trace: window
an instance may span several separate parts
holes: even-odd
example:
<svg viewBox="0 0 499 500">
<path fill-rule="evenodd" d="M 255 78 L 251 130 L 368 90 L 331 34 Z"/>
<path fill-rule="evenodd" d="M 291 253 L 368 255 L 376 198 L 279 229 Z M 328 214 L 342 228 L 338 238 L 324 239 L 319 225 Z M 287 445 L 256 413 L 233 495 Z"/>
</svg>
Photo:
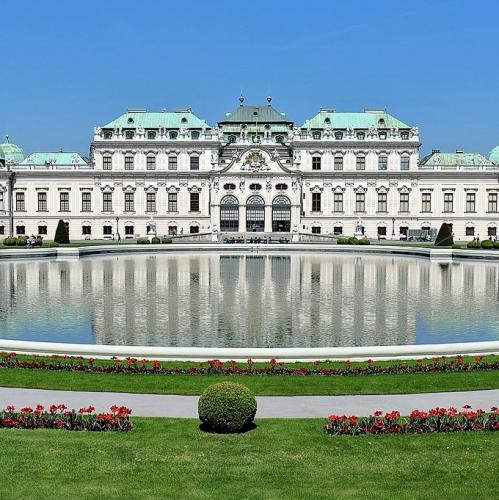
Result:
<svg viewBox="0 0 499 500">
<path fill-rule="evenodd" d="M 39 225 L 38 228 L 38 235 L 47 235 L 47 226 L 45 225 Z"/>
<path fill-rule="evenodd" d="M 338 193 L 334 193 L 334 212 L 343 212 L 343 193 L 339 192 Z"/>
<path fill-rule="evenodd" d="M 46 212 L 47 210 L 47 193 L 45 192 L 38 192 L 38 211 L 41 212 Z"/>
<path fill-rule="evenodd" d="M 312 158 L 312 170 L 321 170 L 321 157 L 315 156 L 313 157 Z"/>
<path fill-rule="evenodd" d="M 103 226 L 103 235 L 112 235 L 112 226 L 108 225 L 104 225 L 106 226 Z"/>
<path fill-rule="evenodd" d="M 232 183 L 226 183 L 228 184 L 224 184 L 224 186 L 223 186 L 225 190 L 230 191 L 230 190 L 234 190 L 236 189 L 236 185 Z"/>
<path fill-rule="evenodd" d="M 490 226 L 492 227 L 488 227 L 488 236 L 497 236 L 497 229 L 498 228 Z"/>
<path fill-rule="evenodd" d="M 227 141 L 228 139 L 228 143 L 235 143 L 236 141 L 236 136 L 232 135 L 229 135 Z"/>
<path fill-rule="evenodd" d="M 177 193 L 168 193 L 168 212 L 177 212 Z"/>
<path fill-rule="evenodd" d="M 465 232 L 466 236 L 474 236 L 475 232 L 475 231 L 473 226 L 468 226 L 465 228 Z"/>
<path fill-rule="evenodd" d="M 0 228 L 0 235 L 4 235 L 5 233 L 5 226 L 1 225 Z"/>
<path fill-rule="evenodd" d="M 279 191 L 284 191 L 288 189 L 288 188 L 287 184 L 283 183 L 279 183 L 274 187 Z"/>
<path fill-rule="evenodd" d="M 379 138 L 380 140 L 384 140 L 388 137 L 387 136 L 386 132 L 380 132 L 379 134 Z"/>
<path fill-rule="evenodd" d="M 91 193 L 89 192 L 82 192 L 82 207 L 81 211 L 84 212 L 89 212 L 92 210 L 91 205 Z"/>
<path fill-rule="evenodd" d="M 171 235 L 175 236 L 177 233 L 177 226 L 168 226 L 168 234 Z"/>
<path fill-rule="evenodd" d="M 340 140 L 343 139 L 343 132 L 339 131 L 336 131 L 334 135 L 336 140 Z"/>
<path fill-rule="evenodd" d="M 365 170 L 366 161 L 366 157 L 364 155 L 360 155 L 356 157 L 356 170 Z"/>
<path fill-rule="evenodd" d="M 400 226 L 399 230 L 399 234 L 403 236 L 407 237 L 408 231 L 408 226 Z"/>
<path fill-rule="evenodd" d="M 149 212 L 155 212 L 156 210 L 156 193 L 152 192 L 148 192 L 147 194 L 146 192 L 146 211 Z"/>
<path fill-rule="evenodd" d="M 199 212 L 200 205 L 199 204 L 199 193 L 195 192 L 197 193 L 192 192 L 194 193 L 190 193 L 190 211 L 193 212 Z"/>
<path fill-rule="evenodd" d="M 150 155 L 146 157 L 146 169 L 149 170 L 154 170 L 156 167 L 156 157 L 151 155 Z"/>
<path fill-rule="evenodd" d="M 312 193 L 312 212 L 320 212 L 321 210 L 321 193 Z"/>
<path fill-rule="evenodd" d="M 196 140 L 198 140 L 200 136 L 200 132 L 198 131 L 192 131 L 191 134 L 191 139 Z"/>
<path fill-rule="evenodd" d="M 127 121 L 128 124 L 132 124 L 134 123 L 134 119 L 131 117 L 129 117 Z"/>
<path fill-rule="evenodd" d="M 0 210 L 5 210 L 4 203 L 4 192 L 2 191 L 0 191 Z"/>
<path fill-rule="evenodd" d="M 400 158 L 400 170 L 409 170 L 410 168 L 410 157 L 407 155 L 402 155 Z"/>
<path fill-rule="evenodd" d="M 444 205 L 443 212 L 453 212 L 453 193 L 444 193 Z"/>
<path fill-rule="evenodd" d="M 113 133 L 112 131 L 105 131 L 104 134 L 104 139 L 112 139 Z"/>
<path fill-rule="evenodd" d="M 169 156 L 168 159 L 168 169 L 171 170 L 177 170 L 177 156 Z"/>
<path fill-rule="evenodd" d="M 317 140 L 321 139 L 321 133 L 318 131 L 314 131 L 312 134 L 313 139 Z"/>
<path fill-rule="evenodd" d="M 104 155 L 103 158 L 103 170 L 111 170 L 112 168 L 112 156 L 110 155 Z"/>
<path fill-rule="evenodd" d="M 249 185 L 249 189 L 252 191 L 258 191 L 262 189 L 262 188 L 261 184 L 256 183 Z"/>
<path fill-rule="evenodd" d="M 475 212 L 476 210 L 476 195 L 477 194 L 468 192 L 467 194 L 466 192 L 466 212 Z"/>
<path fill-rule="evenodd" d="M 132 225 L 125 225 L 125 236 L 133 236 L 134 234 L 134 226 Z"/>
<path fill-rule="evenodd" d="M 359 193 L 356 193 L 356 200 L 355 211 L 358 212 L 365 212 L 365 193 L 361 192 L 357 192 Z"/>
<path fill-rule="evenodd" d="M 16 211 L 25 211 L 25 196 L 24 192 L 16 192 Z"/>
<path fill-rule="evenodd" d="M 364 140 L 365 138 L 365 133 L 363 132 L 358 132 L 356 136 L 358 140 Z"/>
<path fill-rule="evenodd" d="M 83 225 L 85 226 L 82 226 L 82 235 L 91 235 L 91 226 L 87 225 Z"/>
<path fill-rule="evenodd" d="M 21 225 L 17 225 L 19 226 L 16 226 L 16 234 L 19 235 L 24 235 L 25 233 L 25 226 Z"/>
<path fill-rule="evenodd" d="M 334 226 L 333 230 L 333 234 L 336 235 L 342 235 L 343 233 L 343 227 L 341 226 Z"/>
<path fill-rule="evenodd" d="M 402 140 L 408 140 L 409 138 L 409 132 L 406 131 L 402 131 L 400 135 Z"/>
<path fill-rule="evenodd" d="M 178 135 L 179 134 L 175 131 L 170 131 L 169 133 L 169 137 L 172 141 L 173 140 L 177 139 Z"/>
<path fill-rule="evenodd" d="M 68 212 L 69 210 L 69 192 L 61 192 L 60 195 L 60 211 L 63 212 Z"/>
<path fill-rule="evenodd" d="M 124 211 L 127 212 L 133 212 L 134 210 L 134 193 L 132 192 L 125 192 L 125 204 Z"/>
<path fill-rule="evenodd" d="M 199 233 L 199 226 L 190 226 L 190 234 L 195 234 Z"/>
<path fill-rule="evenodd" d="M 156 132 L 154 131 L 148 131 L 147 133 L 147 137 L 149 140 L 153 140 L 156 139 Z"/>
<path fill-rule="evenodd" d="M 277 143 L 283 143 L 284 141 L 284 137 L 281 135 L 277 135 L 275 139 Z"/>
<path fill-rule="evenodd" d="M 387 193 L 378 193 L 378 212 L 387 212 Z"/>
<path fill-rule="evenodd" d="M 134 137 L 134 132 L 129 130 L 125 132 L 125 138 L 129 140 L 133 139 Z"/>
<path fill-rule="evenodd" d="M 334 170 L 338 171 L 343 170 L 343 157 L 341 156 L 335 156 L 334 159 Z"/>
<path fill-rule="evenodd" d="M 498 211 L 498 194 L 496 193 L 489 193 L 488 200 L 488 212 L 493 213 L 497 213 Z"/>
<path fill-rule="evenodd" d="M 125 156 L 125 170 L 133 170 L 134 168 L 134 157 L 132 156 Z"/>
<path fill-rule="evenodd" d="M 409 212 L 409 193 L 400 193 L 400 212 Z"/>
<path fill-rule="evenodd" d="M 387 163 L 388 157 L 385 155 L 380 155 L 378 158 L 378 170 L 381 171 L 386 171 L 387 169 Z"/>
<path fill-rule="evenodd" d="M 386 237 L 386 227 L 384 226 L 379 226 L 377 229 L 378 238 L 379 237 Z"/>
<path fill-rule="evenodd" d="M 313 226 L 312 229 L 312 234 L 321 234 L 321 227 L 317 226 Z"/>
<path fill-rule="evenodd" d="M 422 207 L 421 211 L 424 212 L 430 212 L 432 211 L 431 206 L 431 193 L 422 193 Z"/>
<path fill-rule="evenodd" d="M 200 162 L 199 156 L 191 156 L 190 159 L 190 170 L 199 170 Z"/>
<path fill-rule="evenodd" d="M 106 212 L 112 212 L 113 208 L 112 203 L 112 193 L 110 192 L 104 192 L 103 195 L 103 211 Z"/>
</svg>

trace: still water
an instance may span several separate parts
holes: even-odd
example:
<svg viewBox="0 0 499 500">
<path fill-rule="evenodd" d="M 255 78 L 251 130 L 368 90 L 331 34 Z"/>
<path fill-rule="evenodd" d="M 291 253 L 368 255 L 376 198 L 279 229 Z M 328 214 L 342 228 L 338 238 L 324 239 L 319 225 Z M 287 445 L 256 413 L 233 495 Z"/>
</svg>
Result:
<svg viewBox="0 0 499 500">
<path fill-rule="evenodd" d="M 42 341 L 128 345 L 234 347 L 304 347 L 412 344 L 499 340 L 499 264 L 481 262 L 437 263 L 422 259 L 389 256 L 233 254 L 178 254 L 99 257 L 68 261 L 49 260 L 0 262 L 0 336 L 4 338 Z"/>
</svg>

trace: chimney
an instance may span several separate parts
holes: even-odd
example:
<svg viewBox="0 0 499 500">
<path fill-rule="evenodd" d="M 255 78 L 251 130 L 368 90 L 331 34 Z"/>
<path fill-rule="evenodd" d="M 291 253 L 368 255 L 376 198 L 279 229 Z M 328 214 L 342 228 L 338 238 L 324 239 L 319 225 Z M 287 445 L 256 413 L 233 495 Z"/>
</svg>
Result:
<svg viewBox="0 0 499 500">
<path fill-rule="evenodd" d="M 463 150 L 459 149 L 456 149 L 456 154 L 463 154 Z"/>
<path fill-rule="evenodd" d="M 432 149 L 432 154 L 437 154 L 441 152 L 441 150 L 439 149 Z"/>
</svg>

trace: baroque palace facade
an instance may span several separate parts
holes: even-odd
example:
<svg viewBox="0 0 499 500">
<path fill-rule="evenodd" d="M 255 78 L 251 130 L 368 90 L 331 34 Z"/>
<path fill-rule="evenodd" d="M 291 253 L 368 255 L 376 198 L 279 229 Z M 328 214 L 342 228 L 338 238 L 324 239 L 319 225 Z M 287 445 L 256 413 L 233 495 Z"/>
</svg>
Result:
<svg viewBox="0 0 499 500">
<path fill-rule="evenodd" d="M 419 157 L 419 128 L 407 125 L 383 110 L 369 109 L 356 113 L 345 113 L 323 108 L 299 127 L 271 105 L 247 106 L 241 97 L 239 106 L 212 127 L 188 109 L 171 112 L 150 112 L 133 108 L 109 123 L 95 128 L 89 157 L 63 151 L 25 155 L 21 148 L 7 141 L 0 145 L 0 235 L 39 234 L 52 240 L 59 219 L 68 223 L 71 239 L 104 239 L 119 233 L 122 238 L 144 237 L 152 226 L 158 235 L 174 234 L 209 233 L 218 237 L 235 232 L 285 232 L 295 234 L 352 235 L 359 226 L 369 238 L 401 239 L 406 237 L 408 229 L 438 228 L 442 222 L 451 223 L 457 240 L 496 236 L 499 219 L 499 145 L 486 157 L 478 153 L 443 153 L 437 149 L 423 159 Z"/>
</svg>

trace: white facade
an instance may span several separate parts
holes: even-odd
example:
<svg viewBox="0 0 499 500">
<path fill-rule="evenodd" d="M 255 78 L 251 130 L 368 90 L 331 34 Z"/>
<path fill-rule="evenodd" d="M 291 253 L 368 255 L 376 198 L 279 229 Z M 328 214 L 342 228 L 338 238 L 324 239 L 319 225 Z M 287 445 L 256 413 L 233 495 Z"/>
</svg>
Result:
<svg viewBox="0 0 499 500">
<path fill-rule="evenodd" d="M 200 233 L 253 232 L 284 232 L 352 235 L 359 221 L 367 236 L 400 239 L 408 229 L 438 228 L 442 222 L 452 223 L 456 240 L 467 240 L 479 235 L 482 239 L 495 234 L 499 218 L 499 165 L 478 154 L 434 152 L 421 161 L 418 129 L 404 124 L 382 110 L 367 110 L 362 113 L 337 113 L 333 110 L 322 110 L 299 128 L 271 106 L 240 106 L 213 128 L 186 109 L 171 113 L 148 113 L 143 110 L 131 110 L 105 126 L 95 128 L 88 161 L 73 152 L 34 153 L 26 158 L 2 153 L 10 143 L 0 145 L 0 232 L 8 236 L 12 225 L 14 234 L 40 234 L 52 240 L 59 219 L 68 222 L 72 240 L 110 238 L 118 231 L 122 238 L 145 236 L 152 219 L 158 235 Z"/>
</svg>

